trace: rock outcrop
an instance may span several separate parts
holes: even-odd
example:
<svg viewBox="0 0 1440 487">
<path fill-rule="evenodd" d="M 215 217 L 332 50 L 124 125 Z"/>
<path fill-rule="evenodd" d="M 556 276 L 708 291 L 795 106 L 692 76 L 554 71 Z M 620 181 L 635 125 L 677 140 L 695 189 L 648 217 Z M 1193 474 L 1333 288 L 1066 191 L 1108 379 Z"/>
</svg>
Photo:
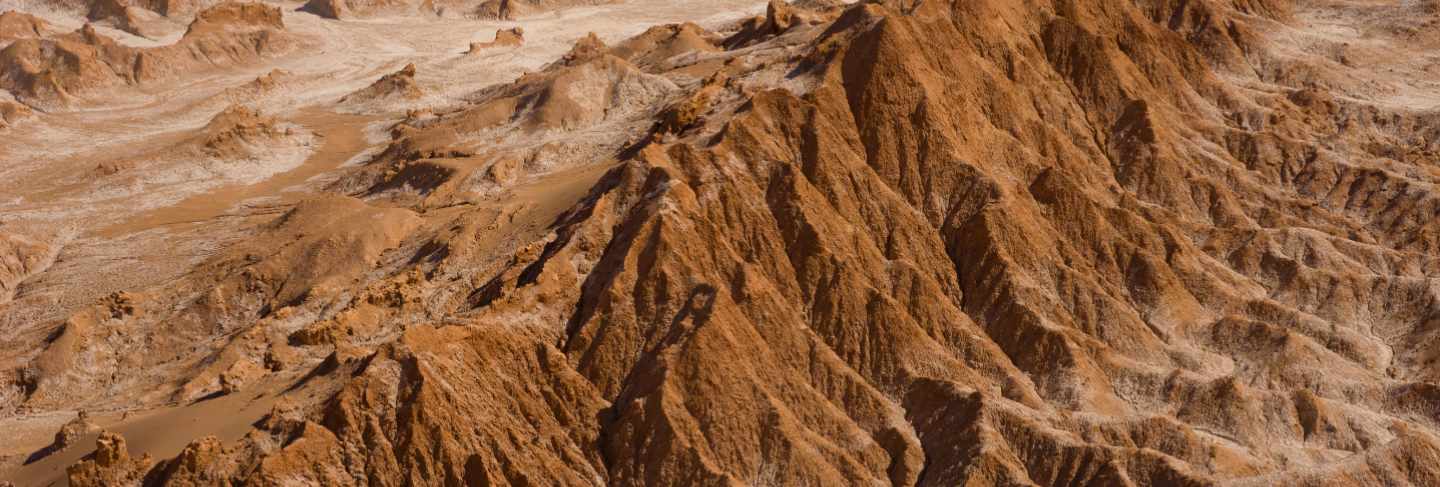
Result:
<svg viewBox="0 0 1440 487">
<path fill-rule="evenodd" d="M 415 81 L 416 69 L 415 64 L 409 64 L 399 70 L 383 76 L 365 88 L 349 94 L 342 98 L 339 103 L 343 106 L 360 106 L 392 103 L 418 100 L 424 96 L 424 92 Z"/>
<path fill-rule="evenodd" d="M 740 24 L 739 31 L 732 35 L 725 43 L 727 47 L 732 49 L 756 43 L 786 33 L 796 26 L 817 24 L 833 17 L 846 4 L 836 0 L 820 0 L 790 3 L 783 0 L 771 0 L 767 3 L 765 15 L 747 19 Z"/>
<path fill-rule="evenodd" d="M 57 257 L 61 246 L 55 237 L 39 237 L 11 232 L 0 226 L 0 307 L 13 298 L 21 283 L 31 276 L 36 275 L 50 266 Z M 0 110 L 4 109 L 4 105 L 0 105 Z"/>
<path fill-rule="evenodd" d="M 78 440 L 87 434 L 98 432 L 100 428 L 90 420 L 88 413 L 82 410 L 78 413 L 76 417 L 62 426 L 56 434 L 52 443 L 48 448 L 55 451 L 62 450 L 76 444 Z"/>
<path fill-rule="evenodd" d="M 1440 478 L 1435 352 L 1440 236 L 1436 116 L 1385 102 L 1341 62 L 1300 57 L 1267 36 L 1299 14 L 1289 1 L 885 0 L 849 5 L 779 3 L 724 38 L 694 25 L 665 26 L 612 46 L 589 35 L 557 62 L 451 106 L 395 123 L 390 146 L 327 187 L 340 195 L 311 199 L 277 216 L 254 237 L 206 259 L 182 280 L 128 301 L 102 303 L 73 317 L 38 360 L 26 403 L 38 407 L 88 400 L 128 385 L 120 369 L 188 379 L 172 389 L 243 391 L 263 378 L 325 391 L 277 408 L 239 441 L 199 440 L 174 459 L 152 465 L 109 452 L 71 468 L 71 482 L 109 478 L 242 485 L 1216 485 L 1428 485 Z M 415 70 L 406 68 L 366 88 L 366 98 L 410 91 Z"/>
<path fill-rule="evenodd" d="M 385 14 L 410 13 L 416 12 L 419 6 L 403 0 L 309 0 L 300 8 L 304 11 L 332 19 L 340 19 L 361 18 Z"/>
<path fill-rule="evenodd" d="M 175 18 L 196 12 L 199 3 L 189 0 L 89 0 L 85 16 L 91 20 L 99 20 L 124 15 L 126 10 L 133 8 L 142 9 L 162 16 Z M 206 5 L 213 3 L 207 1 Z"/>
<path fill-rule="evenodd" d="M 75 487 L 94 487 L 139 484 L 153 464 L 153 460 L 148 455 L 132 459 L 123 436 L 109 432 L 102 432 L 97 440 L 96 450 L 84 460 L 67 468 L 68 484 Z"/>
<path fill-rule="evenodd" d="M 181 72 L 252 62 L 262 57 L 276 55 L 289 49 L 292 43 L 283 33 L 283 22 L 278 8 L 257 3 L 224 3 L 199 12 L 177 44 L 154 48 L 137 48 L 123 45 L 99 33 L 89 23 L 76 32 L 53 38 L 17 40 L 0 52 L 0 89 L 8 90 L 18 99 L 32 105 L 60 106 L 74 102 L 87 91 L 172 77 Z"/>
<path fill-rule="evenodd" d="M 122 31 L 142 37 L 155 37 L 163 35 L 163 31 L 152 28 L 151 17 L 158 14 L 148 11 L 141 7 L 131 5 L 124 0 L 97 0 L 91 4 L 86 16 L 89 21 L 100 23 L 106 23 Z"/>
<path fill-rule="evenodd" d="M 42 19 L 26 13 L 14 10 L 8 10 L 0 14 L 0 46 L 19 39 L 34 38 L 41 38 L 51 34 L 52 27 Z"/>
<path fill-rule="evenodd" d="M 12 100 L 0 100 L 0 129 L 7 128 L 23 120 L 34 116 L 34 111 L 28 107 Z"/>
<path fill-rule="evenodd" d="M 477 54 L 488 49 L 510 47 L 518 47 L 524 44 L 523 28 L 518 27 L 513 28 L 497 30 L 492 41 L 471 43 L 467 54 Z"/>
<path fill-rule="evenodd" d="M 251 146 L 272 143 L 291 132 L 273 117 L 264 115 L 252 108 L 241 105 L 233 105 L 211 119 L 202 132 L 199 147 L 206 155 L 222 159 L 231 160 L 245 157 Z"/>
</svg>

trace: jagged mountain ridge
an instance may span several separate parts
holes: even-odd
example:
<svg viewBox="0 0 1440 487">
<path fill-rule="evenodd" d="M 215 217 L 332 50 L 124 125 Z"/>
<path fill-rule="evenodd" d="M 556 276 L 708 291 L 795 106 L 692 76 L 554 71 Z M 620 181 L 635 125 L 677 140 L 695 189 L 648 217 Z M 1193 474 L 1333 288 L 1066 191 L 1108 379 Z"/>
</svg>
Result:
<svg viewBox="0 0 1440 487">
<path fill-rule="evenodd" d="M 173 460 L 131 462 L 108 436 L 103 453 L 72 470 L 71 483 L 142 477 L 148 482 L 277 484 L 297 478 L 325 484 L 803 484 L 992 485 L 1429 484 L 1438 480 L 1431 337 L 1435 237 L 1434 113 L 1366 101 L 1322 60 L 1294 58 L 1266 43 L 1298 9 L 1291 2 L 1028 1 L 978 0 L 791 6 L 780 3 L 727 39 L 711 39 L 685 26 L 649 32 L 616 49 L 589 38 L 544 71 L 479 94 L 469 107 L 410 117 L 396 126 L 388 150 L 331 188 L 366 200 L 336 197 L 290 210 L 257 239 L 205 264 L 176 286 L 74 317 L 43 356 L 26 401 L 34 406 L 103 398 L 112 369 L 65 365 L 114 354 L 114 370 L 162 365 L 189 379 L 176 393 L 203 396 L 239 363 L 264 363 L 277 382 L 297 368 L 332 390 L 317 399 L 277 407 L 246 438 L 229 444 L 199 440 Z M 477 185 L 515 188 L 517 172 L 554 175 L 567 191 L 492 211 L 467 199 Z M 568 142 L 491 144 L 515 134 L 585 133 L 599 126 L 643 127 L 640 139 Z M 233 335 L 219 351 L 177 352 L 179 364 L 126 353 L 168 335 L 177 342 Z M 331 215 L 379 223 L 373 233 L 320 223 Z M 98 332 L 127 337 L 112 349 L 97 348 Z M 314 271 L 294 279 L 285 272 L 299 264 Z M 687 59 L 645 53 L 702 52 Z M 497 221 L 534 221 L 515 231 Z"/>
</svg>

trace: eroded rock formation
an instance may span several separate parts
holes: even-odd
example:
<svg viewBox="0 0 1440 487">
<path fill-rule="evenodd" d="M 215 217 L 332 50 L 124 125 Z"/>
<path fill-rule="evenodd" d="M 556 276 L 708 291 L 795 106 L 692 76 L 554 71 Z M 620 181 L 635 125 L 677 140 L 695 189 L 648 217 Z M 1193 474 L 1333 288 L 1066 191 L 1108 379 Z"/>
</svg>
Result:
<svg viewBox="0 0 1440 487">
<path fill-rule="evenodd" d="M 413 114 L 392 127 L 387 149 L 328 185 L 333 193 L 287 209 L 253 237 L 207 259 L 182 280 L 141 294 L 114 297 L 74 315 L 31 367 L 24 402 L 34 408 L 101 399 L 135 381 L 117 370 L 175 378 L 162 393 L 172 400 L 244 392 L 265 381 L 326 391 L 277 408 L 237 441 L 197 440 L 171 461 L 133 461 L 112 445 L 71 470 L 71 480 L 143 477 L 157 483 L 376 485 L 1216 485 L 1426 485 L 1440 480 L 1435 351 L 1437 248 L 1437 118 L 1354 80 L 1373 59 L 1307 58 L 1273 42 L 1297 13 L 1290 1 L 898 0 L 853 4 L 772 2 L 764 15 L 723 36 L 692 24 L 658 27 L 612 46 L 591 35 L 545 68 L 476 94 L 460 106 Z M 366 90 L 406 94 L 415 72 L 407 67 Z"/>
<path fill-rule="evenodd" d="M 516 47 L 523 45 L 524 41 L 523 29 L 519 27 L 508 29 L 503 29 L 497 30 L 492 41 L 471 43 L 467 54 L 476 54 L 486 50 L 495 48 Z"/>
<path fill-rule="evenodd" d="M 284 33 L 279 8 L 258 3 L 223 3 L 200 12 L 177 44 L 153 48 L 136 48 L 121 44 L 99 33 L 89 23 L 76 32 L 53 38 L 33 38 L 19 39 L 0 51 L 0 89 L 8 90 L 19 100 L 32 105 L 59 106 L 71 103 L 86 92 L 106 87 L 169 78 L 183 72 L 248 62 L 292 48 Z"/>
</svg>

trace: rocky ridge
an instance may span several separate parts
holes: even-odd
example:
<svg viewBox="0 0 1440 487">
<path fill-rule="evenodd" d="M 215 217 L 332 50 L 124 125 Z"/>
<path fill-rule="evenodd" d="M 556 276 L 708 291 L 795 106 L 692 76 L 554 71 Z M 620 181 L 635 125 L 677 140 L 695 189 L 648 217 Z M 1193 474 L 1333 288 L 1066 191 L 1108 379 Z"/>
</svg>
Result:
<svg viewBox="0 0 1440 487">
<path fill-rule="evenodd" d="M 1360 1 L 894 0 L 852 5 L 771 3 L 766 14 L 722 35 L 691 24 L 658 27 L 612 46 L 591 35 L 546 68 L 476 94 L 463 106 L 413 113 L 392 127 L 387 150 L 330 184 L 332 193 L 284 211 L 255 236 L 205 261 L 179 283 L 106 300 L 70 318 L 28 369 L 14 373 L 29 408 L 108 400 L 142 380 L 123 370 L 176 378 L 150 400 L 182 400 L 247 391 L 254 383 L 321 384 L 329 393 L 278 407 L 238 441 L 198 439 L 172 460 L 131 459 L 120 437 L 102 434 L 97 453 L 68 472 L 74 486 L 138 479 L 159 484 L 612 485 L 731 484 L 1054 485 L 1422 485 L 1440 481 L 1434 341 L 1437 226 L 1435 109 L 1389 103 L 1406 87 L 1382 78 L 1353 82 L 1367 67 L 1339 48 L 1322 58 L 1285 49 L 1273 39 L 1314 9 L 1372 7 Z M 1390 31 L 1423 40 L 1438 29 L 1432 22 Z M 376 83 L 402 86 L 409 68 Z"/>
<path fill-rule="evenodd" d="M 51 38 L 27 38 L 16 40 L 0 51 L 0 88 L 8 91 L 18 100 L 30 106 L 57 107 L 78 102 L 86 92 L 108 87 L 174 78 L 181 72 L 252 62 L 263 57 L 277 55 L 294 47 L 293 41 L 286 36 L 279 8 L 258 3 L 222 3 L 198 13 L 180 40 L 173 45 L 151 48 L 129 47 L 99 33 L 90 23 L 75 32 Z"/>
</svg>

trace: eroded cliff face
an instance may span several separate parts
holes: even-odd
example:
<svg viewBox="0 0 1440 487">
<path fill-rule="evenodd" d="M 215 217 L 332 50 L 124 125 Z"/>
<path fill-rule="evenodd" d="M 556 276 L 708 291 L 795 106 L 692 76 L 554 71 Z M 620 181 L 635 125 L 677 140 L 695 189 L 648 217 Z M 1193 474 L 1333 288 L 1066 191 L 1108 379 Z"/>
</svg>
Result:
<svg viewBox="0 0 1440 487">
<path fill-rule="evenodd" d="M 394 127 L 388 150 L 330 185 L 335 195 L 300 205 L 169 287 L 112 299 L 73 317 L 28 370 L 15 372 L 29 407 L 112 399 L 128 388 L 163 376 L 166 400 L 261 392 L 279 398 L 273 410 L 237 441 L 198 440 L 175 459 L 134 460 L 108 435 L 105 453 L 71 468 L 72 485 L 141 478 L 158 484 L 335 485 L 1214 485 L 1422 485 L 1440 482 L 1434 339 L 1437 261 L 1437 117 L 1403 78 L 1431 68 L 1325 50 L 1293 50 L 1280 39 L 1327 11 L 1412 8 L 1415 14 L 1372 23 L 1373 32 L 1435 45 L 1434 5 L 1386 6 L 1359 1 L 933 0 L 783 4 L 723 37 L 691 25 L 658 28 L 612 47 L 590 37 L 540 72 L 483 92 L 459 108 L 412 114 Z M 1401 77 L 1359 76 L 1399 68 Z"/>
</svg>

